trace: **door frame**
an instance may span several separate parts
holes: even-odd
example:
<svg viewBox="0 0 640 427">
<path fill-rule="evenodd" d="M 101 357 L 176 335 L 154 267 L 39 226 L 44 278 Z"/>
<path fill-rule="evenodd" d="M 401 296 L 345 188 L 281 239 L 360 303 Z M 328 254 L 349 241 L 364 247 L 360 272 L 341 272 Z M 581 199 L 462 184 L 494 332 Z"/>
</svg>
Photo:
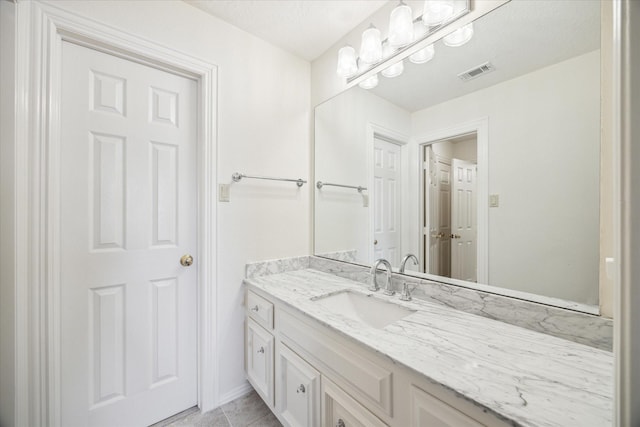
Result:
<svg viewBox="0 0 640 427">
<path fill-rule="evenodd" d="M 404 212 L 402 208 L 405 190 L 408 186 L 408 181 L 405 169 L 407 163 L 405 157 L 408 155 L 407 150 L 410 138 L 402 133 L 395 131 L 369 121 L 366 130 L 366 140 L 367 182 L 368 194 L 370 196 L 374 185 L 374 155 L 375 139 L 378 138 L 396 145 L 400 146 L 400 173 L 401 179 L 400 183 L 402 191 L 400 191 L 400 206 L 398 214 L 398 218 L 401 222 L 399 243 L 401 251 L 403 247 L 403 235 L 405 224 Z M 369 222 L 367 252 L 367 259 L 373 264 L 373 257 L 374 215 L 375 213 L 369 196 Z"/>
<path fill-rule="evenodd" d="M 203 411 L 215 408 L 219 400 L 216 316 L 216 223 L 217 67 L 210 63 L 61 9 L 49 3 L 31 2 L 18 2 L 16 33 L 16 132 L 15 161 L 16 217 L 15 238 L 16 246 L 15 345 L 15 425 L 61 426 L 60 355 L 60 216 L 60 149 L 61 53 L 63 40 L 196 80 L 198 84 L 197 168 L 198 286 L 198 404 Z"/>
<path fill-rule="evenodd" d="M 418 165 L 419 187 L 418 226 L 420 241 L 418 245 L 419 249 L 419 259 L 424 261 L 425 251 L 424 217 L 425 211 L 425 190 L 424 177 L 425 147 L 441 140 L 475 132 L 477 136 L 477 165 L 487 165 L 483 168 L 478 168 L 477 181 L 477 284 L 489 284 L 488 269 L 488 234 L 489 226 L 488 221 L 489 217 L 488 198 L 488 181 L 489 175 L 488 168 L 488 137 L 489 121 L 488 117 L 482 117 L 474 120 L 434 131 L 416 138 L 419 153 L 416 157 L 419 161 Z M 474 287 L 468 282 L 445 278 L 441 278 L 443 282 L 451 281 L 451 283 L 468 287 Z M 420 265 L 423 270 L 425 265 Z"/>
</svg>

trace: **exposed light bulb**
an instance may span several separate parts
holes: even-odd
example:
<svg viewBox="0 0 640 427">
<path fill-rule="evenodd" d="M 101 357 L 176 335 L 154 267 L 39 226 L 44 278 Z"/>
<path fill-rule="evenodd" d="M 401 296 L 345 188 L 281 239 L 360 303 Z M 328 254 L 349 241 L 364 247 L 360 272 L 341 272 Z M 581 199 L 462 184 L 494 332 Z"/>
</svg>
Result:
<svg viewBox="0 0 640 427">
<path fill-rule="evenodd" d="M 397 48 L 405 46 L 413 42 L 414 38 L 413 19 L 411 8 L 407 5 L 400 1 L 399 5 L 393 9 L 390 16 L 388 41 L 391 46 Z"/>
<path fill-rule="evenodd" d="M 380 61 L 382 58 L 381 33 L 372 23 L 369 28 L 363 32 L 360 53 L 360 60 L 367 64 L 374 64 Z"/>
<path fill-rule="evenodd" d="M 355 49 L 351 46 L 348 45 L 341 48 L 338 53 L 337 73 L 339 77 L 348 78 L 356 74 L 358 70 Z"/>
<path fill-rule="evenodd" d="M 463 26 L 449 34 L 443 37 L 443 42 L 446 46 L 453 47 L 458 47 L 463 45 L 470 41 L 474 34 L 473 23 L 470 23 Z"/>
<path fill-rule="evenodd" d="M 364 89 L 371 89 L 375 88 L 378 84 L 379 80 L 378 81 L 378 76 L 379 75 L 375 74 L 370 77 L 366 79 L 359 83 L 359 86 Z"/>
<path fill-rule="evenodd" d="M 424 9 L 422 20 L 425 26 L 436 26 L 441 24 L 451 18 L 454 12 L 454 5 L 453 0 L 425 0 Z"/>
</svg>

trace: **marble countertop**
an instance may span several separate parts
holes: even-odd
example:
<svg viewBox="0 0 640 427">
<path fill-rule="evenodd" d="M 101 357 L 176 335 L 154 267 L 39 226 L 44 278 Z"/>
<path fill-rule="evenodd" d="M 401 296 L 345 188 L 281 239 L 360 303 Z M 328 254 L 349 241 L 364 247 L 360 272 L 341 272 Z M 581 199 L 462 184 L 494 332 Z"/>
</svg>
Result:
<svg viewBox="0 0 640 427">
<path fill-rule="evenodd" d="M 417 299 L 409 302 L 401 302 L 397 296 L 388 297 L 379 292 L 373 293 L 373 297 L 399 304 L 417 311 L 381 329 L 372 328 L 362 322 L 334 313 L 311 299 L 343 290 L 372 294 L 360 283 L 312 269 L 305 269 L 244 280 L 247 285 L 263 291 L 292 308 L 337 332 L 454 391 L 464 398 L 517 425 L 524 426 L 595 426 L 600 427 L 612 425 L 613 409 L 613 357 L 612 353 Z"/>
</svg>

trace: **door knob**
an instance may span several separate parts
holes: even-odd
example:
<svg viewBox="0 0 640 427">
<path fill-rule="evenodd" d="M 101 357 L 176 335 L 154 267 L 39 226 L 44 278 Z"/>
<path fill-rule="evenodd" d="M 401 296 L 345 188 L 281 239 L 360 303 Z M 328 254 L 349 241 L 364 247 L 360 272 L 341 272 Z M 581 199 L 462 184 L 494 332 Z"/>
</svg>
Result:
<svg viewBox="0 0 640 427">
<path fill-rule="evenodd" d="M 188 267 L 192 265 L 193 263 L 193 257 L 189 254 L 184 254 L 180 259 L 180 264 L 185 267 Z"/>
<path fill-rule="evenodd" d="M 454 239 L 458 239 L 462 237 L 461 236 L 456 234 L 452 234 L 451 233 L 450 238 Z"/>
<path fill-rule="evenodd" d="M 378 244 L 378 240 L 376 240 L 378 239 L 374 240 L 374 245 L 377 245 Z"/>
</svg>

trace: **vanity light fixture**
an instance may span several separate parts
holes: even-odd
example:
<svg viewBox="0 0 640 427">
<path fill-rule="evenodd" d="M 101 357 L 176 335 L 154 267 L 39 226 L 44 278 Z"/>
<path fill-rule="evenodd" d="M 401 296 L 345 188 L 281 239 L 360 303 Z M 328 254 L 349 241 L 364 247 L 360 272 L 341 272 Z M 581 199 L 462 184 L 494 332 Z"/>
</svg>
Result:
<svg viewBox="0 0 640 427">
<path fill-rule="evenodd" d="M 377 74 L 375 74 L 370 77 L 366 79 L 359 83 L 359 86 L 364 89 L 371 89 L 375 88 L 378 84 L 379 80 Z"/>
<path fill-rule="evenodd" d="M 402 60 L 394 63 L 381 72 L 384 77 L 391 78 L 396 77 L 402 74 L 404 70 L 404 64 Z M 391 56 L 396 50 L 391 46 L 389 42 L 385 42 L 383 45 L 383 58 L 387 58 Z"/>
<path fill-rule="evenodd" d="M 450 47 L 458 47 L 463 45 L 470 41 L 474 33 L 473 24 L 472 22 L 463 26 L 449 34 L 443 37 L 443 44 Z"/>
<path fill-rule="evenodd" d="M 425 63 L 429 61 L 433 58 L 435 53 L 433 44 L 432 44 L 416 52 L 409 57 L 409 60 L 413 63 L 417 64 L 421 64 Z M 427 35 L 427 27 L 420 22 L 416 22 L 414 25 L 414 32 L 416 39 L 420 39 Z"/>
<path fill-rule="evenodd" d="M 408 45 L 414 41 L 414 31 L 412 11 L 410 7 L 400 0 L 399 5 L 393 9 L 390 15 L 388 42 L 392 48 L 400 48 Z"/>
<path fill-rule="evenodd" d="M 367 65 L 378 63 L 382 58 L 382 50 L 381 33 L 372 23 L 369 28 L 363 32 L 360 51 L 360 60 Z"/>
<path fill-rule="evenodd" d="M 454 14 L 454 4 L 453 0 L 425 0 L 424 9 L 422 20 L 425 26 L 435 26 L 440 25 L 450 19 Z"/>
<path fill-rule="evenodd" d="M 356 79 L 378 65 L 383 61 L 388 60 L 391 64 L 379 73 L 388 78 L 399 76 L 404 70 L 404 64 L 402 59 L 395 59 L 406 50 L 412 47 L 432 34 L 470 11 L 470 0 L 425 0 L 423 14 L 414 19 L 411 9 L 403 0 L 399 0 L 399 4 L 392 10 L 389 20 L 389 33 L 387 38 L 383 40 L 380 30 L 372 24 L 363 32 L 359 52 L 352 47 L 347 45 L 339 50 L 336 71 L 339 77 L 346 78 L 348 82 Z M 473 34 L 472 24 L 468 24 L 446 36 L 442 41 L 448 46 L 460 46 L 469 41 Z M 410 55 L 409 59 L 412 63 L 421 64 L 430 61 L 434 56 L 434 44 L 424 47 Z M 362 88 L 371 89 L 377 86 L 378 82 L 377 74 L 366 79 L 359 84 Z"/>
<path fill-rule="evenodd" d="M 348 78 L 355 75 L 358 70 L 356 54 L 355 50 L 352 46 L 348 45 L 341 48 L 338 53 L 337 73 L 339 77 Z"/>
</svg>

